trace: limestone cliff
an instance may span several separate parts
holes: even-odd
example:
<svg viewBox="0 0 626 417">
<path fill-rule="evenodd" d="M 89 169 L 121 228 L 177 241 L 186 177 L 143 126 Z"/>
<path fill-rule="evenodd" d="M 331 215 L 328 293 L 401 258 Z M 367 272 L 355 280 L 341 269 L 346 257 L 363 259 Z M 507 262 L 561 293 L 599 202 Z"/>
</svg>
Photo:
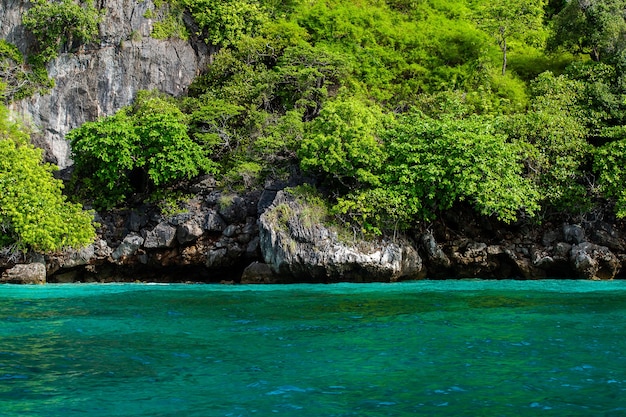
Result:
<svg viewBox="0 0 626 417">
<path fill-rule="evenodd" d="M 100 43 L 83 46 L 77 51 L 61 53 L 58 58 L 48 64 L 48 72 L 55 81 L 55 86 L 49 94 L 35 96 L 12 105 L 13 109 L 30 121 L 37 132 L 36 142 L 47 151 L 46 155 L 48 160 L 57 164 L 62 169 L 71 165 L 70 150 L 65 138 L 67 132 L 87 121 L 112 114 L 118 109 L 131 103 L 138 90 L 157 90 L 176 96 L 182 94 L 204 65 L 208 54 L 204 45 L 177 39 L 159 40 L 150 37 L 154 21 L 146 17 L 146 11 L 155 9 L 152 1 L 102 0 L 96 6 L 106 10 L 100 29 Z M 32 44 L 21 23 L 22 16 L 29 6 L 28 0 L 0 0 L 0 37 L 14 44 L 25 54 Z"/>
</svg>

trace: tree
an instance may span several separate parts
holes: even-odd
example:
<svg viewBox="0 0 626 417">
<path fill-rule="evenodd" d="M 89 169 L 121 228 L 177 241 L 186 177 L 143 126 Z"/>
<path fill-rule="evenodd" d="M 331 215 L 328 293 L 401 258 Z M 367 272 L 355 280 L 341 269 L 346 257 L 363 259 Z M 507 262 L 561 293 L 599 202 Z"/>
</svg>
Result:
<svg viewBox="0 0 626 417">
<path fill-rule="evenodd" d="M 567 2 L 565 6 L 555 17 L 553 21 L 553 31 L 548 43 L 549 49 L 564 48 L 575 53 L 586 53 L 595 61 L 618 57 L 625 48 L 626 21 L 624 13 L 626 9 L 626 0 L 576 0 Z"/>
<path fill-rule="evenodd" d="M 55 166 L 42 163 L 42 151 L 29 143 L 29 136 L 22 126 L 11 120 L 7 108 L 0 106 L 0 190 L 0 246 L 13 245 L 16 249 L 24 251 L 28 249 L 44 252 L 54 251 L 67 247 L 82 247 L 92 242 L 95 237 L 92 214 L 82 210 L 81 205 L 68 202 L 62 193 L 63 183 L 52 176 Z"/>
<path fill-rule="evenodd" d="M 500 129 L 525 150 L 526 154 L 524 160 L 527 171 L 526 175 L 536 186 L 540 193 L 542 205 L 545 209 L 555 209 L 560 212 L 579 213 L 587 209 L 589 205 L 584 184 L 585 175 L 583 167 L 587 160 L 592 147 L 587 143 L 589 132 L 586 122 L 585 110 L 581 105 L 582 98 L 587 98 L 584 82 L 571 79 L 564 75 L 556 76 L 549 72 L 545 72 L 535 79 L 530 85 L 533 96 L 530 108 L 527 112 L 501 118 Z"/>
<path fill-rule="evenodd" d="M 626 217 L 626 190 L 623 185 L 626 181 L 626 171 L 624 168 L 626 165 L 626 132 L 623 127 L 620 130 L 621 139 L 605 145 L 596 150 L 594 157 L 593 169 L 598 176 L 598 181 L 601 191 L 605 197 L 613 201 L 615 205 L 615 213 L 618 218 L 622 218 Z"/>
<path fill-rule="evenodd" d="M 133 106 L 121 110 L 114 115 L 95 122 L 89 122 L 70 132 L 66 137 L 71 141 L 73 158 L 75 162 L 75 179 L 84 185 L 87 191 L 95 200 L 96 205 L 107 208 L 121 202 L 132 192 L 146 192 L 150 188 L 167 185 L 177 180 L 194 177 L 202 172 L 214 172 L 216 166 L 208 157 L 207 151 L 188 136 L 186 118 L 175 104 L 165 98 L 146 92 L 139 94 Z"/>
<path fill-rule="evenodd" d="M 307 130 L 307 134 L 301 144 L 298 154 L 302 168 L 311 171 L 321 173 L 334 182 L 350 189 L 354 188 L 359 184 L 378 184 L 379 180 L 376 175 L 383 162 L 383 153 L 382 146 L 377 136 L 384 122 L 384 117 L 380 109 L 373 105 L 362 102 L 355 98 L 342 98 L 327 103 L 318 117 L 311 122 Z"/>
<path fill-rule="evenodd" d="M 505 75 L 507 67 L 507 56 L 509 44 L 509 40 L 513 37 L 521 38 L 526 34 L 541 27 L 544 14 L 545 0 L 515 0 L 505 1 L 499 0 L 493 2 L 487 1 L 486 4 L 478 8 L 476 13 L 479 26 L 492 35 L 495 39 L 502 53 L 502 75 Z"/>
<path fill-rule="evenodd" d="M 515 221 L 522 210 L 531 216 L 538 208 L 539 195 L 531 182 L 523 177 L 522 150 L 517 144 L 508 142 L 507 137 L 496 130 L 495 123 L 488 117 L 471 117 L 457 120 L 444 118 L 437 120 L 426 117 L 419 113 L 413 113 L 402 117 L 394 127 L 386 131 L 384 137 L 389 158 L 384 164 L 383 187 L 393 189 L 405 196 L 406 200 L 414 202 L 414 206 L 407 209 L 423 219 L 431 219 L 437 211 L 450 209 L 456 202 L 466 200 L 480 213 L 507 222 Z"/>
<path fill-rule="evenodd" d="M 45 92 L 54 85 L 53 80 L 49 79 L 45 67 L 42 66 L 30 67 L 26 64 L 23 56 L 16 46 L 0 39 L 0 101 L 7 103 L 30 96 L 36 92 Z"/>
</svg>

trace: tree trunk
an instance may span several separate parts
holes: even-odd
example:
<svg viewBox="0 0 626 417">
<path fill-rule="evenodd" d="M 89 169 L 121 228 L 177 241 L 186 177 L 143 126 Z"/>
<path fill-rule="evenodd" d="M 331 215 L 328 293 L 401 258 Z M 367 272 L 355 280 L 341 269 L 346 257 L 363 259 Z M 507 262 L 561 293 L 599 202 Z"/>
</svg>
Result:
<svg viewBox="0 0 626 417">
<path fill-rule="evenodd" d="M 507 45 L 506 40 L 507 39 L 503 38 L 502 47 L 503 58 L 502 61 L 502 76 L 504 76 L 506 71 L 507 63 Z"/>
</svg>

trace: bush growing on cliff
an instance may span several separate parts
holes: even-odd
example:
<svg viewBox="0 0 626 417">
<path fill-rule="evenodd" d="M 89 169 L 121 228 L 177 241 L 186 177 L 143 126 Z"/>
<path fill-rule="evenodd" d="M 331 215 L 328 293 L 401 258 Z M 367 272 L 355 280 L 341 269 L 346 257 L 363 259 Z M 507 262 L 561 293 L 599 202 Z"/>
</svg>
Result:
<svg viewBox="0 0 626 417">
<path fill-rule="evenodd" d="M 99 25 L 102 16 L 100 11 L 95 8 L 92 0 L 85 1 L 80 4 L 72 0 L 55 1 L 51 2 L 44 0 L 31 0 L 32 5 L 25 13 L 22 21 L 26 29 L 30 31 L 37 41 L 37 55 L 39 60 L 45 63 L 57 57 L 60 49 L 64 46 L 72 47 L 74 42 L 82 44 L 95 41 L 99 34 Z"/>
<path fill-rule="evenodd" d="M 21 126 L 10 120 L 8 110 L 0 105 L 0 190 L 0 246 L 13 245 L 19 250 L 31 249 L 43 252 L 53 251 L 66 247 L 80 247 L 91 243 L 95 236 L 92 214 L 84 211 L 80 205 L 67 202 L 61 191 L 63 186 L 61 181 L 52 177 L 53 166 L 42 163 L 42 151 L 29 143 L 29 135 Z"/>
<path fill-rule="evenodd" d="M 254 0 L 167 0 L 174 7 L 185 7 L 190 13 L 200 30 L 198 34 L 208 45 L 220 47 L 227 46 L 247 35 L 256 35 L 261 27 L 270 19 L 267 12 L 258 1 Z"/>
<path fill-rule="evenodd" d="M 139 95 L 134 105 L 123 109 L 114 115 L 95 122 L 89 122 L 70 132 L 67 136 L 71 143 L 75 167 L 75 178 L 99 207 L 111 207 L 121 202 L 133 192 L 144 192 L 185 178 L 189 179 L 203 172 L 214 172 L 216 166 L 208 157 L 206 150 L 199 144 L 190 139 L 187 130 L 186 118 L 175 104 L 168 99 L 145 92 Z"/>
<path fill-rule="evenodd" d="M 4 40 L 0 39 L 0 101 L 7 103 L 25 98 L 32 95 L 36 92 L 47 92 L 53 85 L 53 80 L 49 79 L 46 69 L 42 66 L 29 67 L 25 62 L 24 58 L 16 46 L 9 43 Z"/>
</svg>

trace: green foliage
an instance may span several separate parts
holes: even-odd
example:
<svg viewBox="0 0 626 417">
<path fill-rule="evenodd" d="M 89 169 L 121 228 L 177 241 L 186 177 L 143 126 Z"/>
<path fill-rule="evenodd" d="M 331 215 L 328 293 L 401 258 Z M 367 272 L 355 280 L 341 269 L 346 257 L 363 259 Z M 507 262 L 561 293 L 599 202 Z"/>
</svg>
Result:
<svg viewBox="0 0 626 417">
<path fill-rule="evenodd" d="M 70 132 L 67 136 L 72 146 L 76 178 L 83 184 L 98 206 L 107 207 L 120 203 L 133 191 L 144 192 L 150 188 L 167 185 L 177 180 L 194 177 L 202 172 L 215 172 L 215 166 L 208 158 L 206 151 L 197 143 L 189 138 L 185 117 L 174 103 L 165 98 L 146 93 L 139 95 L 133 107 L 123 109 L 113 116 L 94 122 L 89 122 Z"/>
<path fill-rule="evenodd" d="M 263 166 L 258 163 L 250 161 L 245 161 L 238 163 L 224 175 L 224 185 L 229 186 L 234 189 L 243 190 L 250 189 L 260 184 L 261 174 L 263 170 Z"/>
<path fill-rule="evenodd" d="M 458 202 L 467 201 L 481 214 L 495 217 L 504 222 L 516 221 L 521 212 L 532 216 L 539 208 L 539 194 L 531 182 L 523 177 L 522 148 L 516 144 L 508 142 L 506 136 L 498 133 L 493 120 L 487 117 L 471 117 L 460 119 L 432 119 L 416 111 L 402 116 L 382 134 L 387 158 L 375 168 L 379 183 L 356 189 L 338 198 L 333 211 L 347 217 L 348 222 L 359 224 L 362 231 L 368 233 L 380 233 L 385 230 L 407 229 L 419 221 L 434 219 L 439 212 L 450 209 Z"/>
<path fill-rule="evenodd" d="M 548 43 L 549 49 L 563 48 L 574 53 L 581 53 L 588 54 L 595 61 L 605 60 L 610 61 L 620 57 L 626 46 L 623 35 L 626 31 L 626 19 L 624 15 L 626 4 L 625 0 L 605 0 L 601 1 L 568 1 L 565 6 L 553 19 L 553 25 L 554 29 Z"/>
<path fill-rule="evenodd" d="M 615 211 L 618 218 L 622 218 L 626 217 L 626 189 L 624 185 L 626 181 L 626 132 L 621 128 L 621 135 L 622 139 L 609 143 L 599 148 L 595 153 L 593 167 L 594 171 L 598 176 L 598 182 L 601 190 L 606 197 L 612 200 L 615 205 Z"/>
<path fill-rule="evenodd" d="M 379 169 L 383 161 L 383 153 L 382 146 L 376 135 L 381 128 L 384 121 L 384 116 L 380 109 L 351 97 L 350 99 L 339 99 L 328 103 L 322 110 L 317 118 L 312 121 L 308 127 L 306 138 L 302 141 L 298 154 L 303 169 L 317 171 L 324 174 L 344 186 L 351 188 L 360 184 L 378 185 L 379 180 L 374 173 Z"/>
<path fill-rule="evenodd" d="M 62 182 L 52 176 L 54 167 L 48 164 L 42 164 L 42 151 L 29 144 L 29 134 L 18 124 L 10 120 L 6 107 L 0 107 L 0 190 L 0 242 L 4 245 L 11 244 L 20 250 L 31 249 L 42 252 L 49 252 L 68 247 L 79 247 L 87 245 L 93 241 L 95 234 L 91 213 L 83 212 L 81 205 L 68 203 L 62 193 Z"/>
<path fill-rule="evenodd" d="M 498 133 L 493 122 L 487 117 L 472 117 L 459 120 L 431 119 L 417 113 L 402 118 L 394 128 L 387 131 L 385 136 L 390 160 L 385 163 L 384 183 L 388 184 L 414 205 L 407 210 L 425 219 L 432 218 L 437 211 L 449 209 L 458 201 L 468 200 L 480 214 L 496 217 L 505 222 L 515 221 L 522 210 L 531 215 L 538 209 L 538 194 L 530 182 L 522 176 L 521 149 L 516 144 L 508 142 L 506 136 Z"/>
<path fill-rule="evenodd" d="M 507 67 L 507 54 L 512 38 L 523 39 L 527 40 L 538 30 L 542 27 L 542 23 L 546 1 L 544 0 L 510 0 L 505 2 L 501 1 L 487 1 L 479 5 L 475 10 L 479 26 L 494 37 L 502 53 L 502 59 L 501 74 L 505 75 Z"/>
<path fill-rule="evenodd" d="M 183 20 L 184 8 L 178 2 L 167 3 L 159 2 L 155 2 L 155 9 L 149 9 L 144 13 L 144 17 L 150 19 L 154 19 L 151 37 L 158 39 L 180 39 L 185 40 L 189 39 L 189 32 Z"/>
<path fill-rule="evenodd" d="M 76 41 L 80 44 L 93 42 L 98 39 L 99 31 L 98 26 L 102 17 L 101 12 L 96 8 L 91 0 L 85 2 L 81 5 L 72 0 L 55 1 L 51 2 L 44 0 L 31 0 L 32 5 L 25 13 L 22 21 L 25 27 L 37 39 L 37 48 L 38 60 L 45 63 L 57 57 L 59 51 L 63 46 L 71 48 Z"/>
<path fill-rule="evenodd" d="M 367 234 L 404 230 L 464 201 L 480 213 L 509 223 L 542 210 L 542 215 L 584 214 L 592 208 L 591 196 L 609 197 L 619 207 L 621 174 L 623 130 L 626 123 L 626 60 L 622 0 L 577 2 L 534 0 L 497 1 L 431 0 L 289 0 L 172 0 L 156 2 L 151 17 L 158 20 L 153 37 L 182 37 L 182 14 L 195 20 L 186 30 L 209 45 L 211 64 L 189 89 L 189 95 L 176 104 L 159 96 L 140 96 L 136 104 L 109 118 L 84 126 L 71 134 L 79 178 L 105 206 L 122 201 L 135 191 L 150 191 L 203 171 L 217 173 L 222 184 L 233 190 L 260 186 L 267 176 L 284 179 L 302 170 L 325 188 L 333 213 Z M 573 55 L 581 52 L 590 53 L 599 63 Z M 553 55 L 543 50 L 548 37 Z M 594 189 L 594 175 L 599 176 L 600 189 Z"/>
<path fill-rule="evenodd" d="M 0 101 L 7 103 L 25 98 L 30 96 L 37 92 L 45 92 L 53 86 L 53 81 L 48 78 L 47 71 L 41 66 L 30 68 L 25 63 L 24 58 L 16 46 L 9 43 L 4 40 L 0 39 Z"/>
<path fill-rule="evenodd" d="M 256 35 L 264 24 L 270 19 L 267 13 L 257 0 L 170 0 L 169 3 L 176 6 L 180 5 L 188 9 L 200 30 L 199 35 L 207 44 L 222 47 L 229 45 L 248 35 Z"/>
<path fill-rule="evenodd" d="M 187 40 L 189 36 L 188 32 L 181 19 L 170 15 L 161 20 L 154 22 L 151 36 L 156 39 L 178 39 Z"/>
</svg>

